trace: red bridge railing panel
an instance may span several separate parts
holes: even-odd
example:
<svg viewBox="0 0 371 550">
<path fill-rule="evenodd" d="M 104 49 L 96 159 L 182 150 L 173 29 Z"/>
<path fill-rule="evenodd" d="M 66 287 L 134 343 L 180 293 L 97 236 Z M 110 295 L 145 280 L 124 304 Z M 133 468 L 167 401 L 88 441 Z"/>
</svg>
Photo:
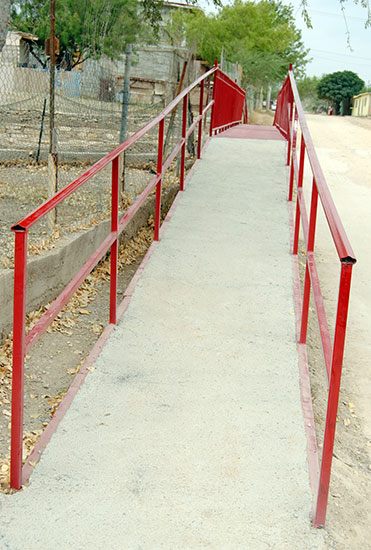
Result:
<svg viewBox="0 0 371 550">
<path fill-rule="evenodd" d="M 214 100 L 215 102 L 213 114 L 213 128 L 222 127 L 233 122 L 240 123 L 242 119 L 245 100 L 245 92 L 234 82 L 222 72 L 218 71 L 214 81 Z"/>
<path fill-rule="evenodd" d="M 311 475 L 317 478 L 311 480 L 312 486 L 316 487 L 313 510 L 313 522 L 316 527 L 321 527 L 325 524 L 335 432 L 346 331 L 352 271 L 356 259 L 328 188 L 308 129 L 293 73 L 291 68 L 278 96 L 274 123 L 287 141 L 287 164 L 289 168 L 289 185 L 288 200 L 292 203 L 296 191 L 295 221 L 293 232 L 293 255 L 297 257 L 298 251 L 300 226 L 302 229 L 306 258 L 304 286 L 301 302 L 298 337 L 298 345 L 306 345 L 310 296 L 312 291 L 316 310 L 328 383 L 328 397 L 321 464 L 311 469 Z M 340 263 L 340 277 L 334 333 L 334 338 L 332 343 L 322 295 L 314 248 L 315 242 L 317 215 L 320 200 Z M 303 190 L 304 177 L 304 165 L 307 157 L 312 175 L 311 202 L 309 220 L 307 213 Z M 301 134 L 299 164 L 297 157 L 297 137 L 299 129 Z"/>
<path fill-rule="evenodd" d="M 26 355 L 50 325 L 84 280 L 109 250 L 111 266 L 109 324 L 116 324 L 119 310 L 117 306 L 118 242 L 121 233 L 154 189 L 156 189 L 154 241 L 159 240 L 160 228 L 162 180 L 166 171 L 180 151 L 181 163 L 179 190 L 184 191 L 185 154 L 187 138 L 198 129 L 197 159 L 201 158 L 202 144 L 202 126 L 206 126 L 208 113 L 212 108 L 215 120 L 210 116 L 210 136 L 218 130 L 213 122 L 222 122 L 226 127 L 241 122 L 243 115 L 243 102 L 246 93 L 216 66 L 200 77 L 176 97 L 159 115 L 96 163 L 88 170 L 12 227 L 15 234 L 15 245 L 13 347 L 12 404 L 11 439 L 11 461 L 10 484 L 12 488 L 19 489 L 25 481 L 30 469 L 22 466 L 24 384 L 24 360 Z M 38 221 L 76 191 L 92 177 L 109 164 L 112 164 L 111 221 L 111 231 L 92 255 L 85 263 L 30 331 L 26 334 L 25 329 L 27 274 L 27 242 L 28 230 Z M 157 173 L 126 213 L 119 220 L 119 156 L 154 127 L 158 127 L 157 162 Z M 164 132 L 165 118 L 182 103 L 182 137 L 164 160 Z M 189 95 L 196 87 L 200 88 L 199 114 L 191 125 L 187 127 L 187 108 Z M 214 79 L 214 97 L 209 102 L 209 94 L 212 78 Z M 220 90 L 215 97 L 216 81 L 220 81 Z M 204 91 L 207 86 L 207 99 L 204 107 Z M 222 94 L 226 94 L 227 108 Z"/>
</svg>

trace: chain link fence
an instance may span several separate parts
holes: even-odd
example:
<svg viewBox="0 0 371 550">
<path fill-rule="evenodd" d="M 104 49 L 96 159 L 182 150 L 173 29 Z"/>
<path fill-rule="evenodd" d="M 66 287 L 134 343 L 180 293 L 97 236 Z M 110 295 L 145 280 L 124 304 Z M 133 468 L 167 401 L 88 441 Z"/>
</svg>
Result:
<svg viewBox="0 0 371 550">
<path fill-rule="evenodd" d="M 0 52 L 0 225 L 0 268 L 10 268 L 13 263 L 13 242 L 9 228 L 50 196 L 51 178 L 48 166 L 50 113 L 49 108 L 49 73 L 47 59 L 35 52 L 33 42 L 18 36 Z M 72 181 L 96 161 L 119 144 L 122 110 L 123 66 L 112 62 L 88 60 L 72 70 L 58 69 L 55 74 L 55 106 L 54 125 L 57 131 L 57 177 L 54 183 L 55 190 L 59 190 Z M 108 167 L 95 176 L 79 190 L 68 198 L 58 210 L 52 223 L 46 217 L 33 228 L 30 234 L 30 251 L 35 254 L 51 246 L 62 234 L 83 229 L 109 217 L 111 174 Z M 127 135 L 131 135 L 152 119 L 175 94 L 176 84 L 131 76 L 131 95 L 127 120 Z M 151 179 L 156 169 L 157 143 L 157 129 L 153 129 L 126 152 L 123 170 L 123 209 L 131 204 Z M 168 153 L 180 137 L 180 114 L 179 108 L 168 136 Z M 165 178 L 165 185 L 176 182 L 176 161 Z M 193 73 L 189 70 L 189 78 L 193 80 Z"/>
</svg>

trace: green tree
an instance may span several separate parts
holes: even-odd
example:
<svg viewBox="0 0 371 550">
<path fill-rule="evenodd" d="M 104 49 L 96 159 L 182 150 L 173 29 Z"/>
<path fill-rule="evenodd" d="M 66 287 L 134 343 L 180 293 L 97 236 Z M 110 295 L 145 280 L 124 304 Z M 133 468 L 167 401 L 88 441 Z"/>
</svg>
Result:
<svg viewBox="0 0 371 550">
<path fill-rule="evenodd" d="M 320 80 L 321 79 L 315 76 L 311 77 L 305 76 L 305 77 L 297 81 L 297 86 L 299 94 L 301 99 L 314 98 L 318 98 L 318 92 L 317 90 Z"/>
<path fill-rule="evenodd" d="M 188 46 L 197 51 L 197 56 L 212 64 L 216 59 L 220 59 L 222 48 L 227 52 L 228 59 L 233 62 L 237 61 L 242 65 L 246 82 L 255 85 L 260 85 L 281 80 L 287 72 L 290 62 L 299 74 L 305 66 L 307 53 L 301 40 L 301 33 L 295 26 L 292 7 L 284 5 L 280 0 L 263 0 L 257 3 L 250 1 L 235 0 L 232 5 L 223 7 L 217 14 L 206 15 L 202 12 L 195 9 L 193 13 L 185 14 L 176 13 L 168 29 L 169 36 L 173 37 L 174 43 L 179 43 L 185 35 Z"/>
<path fill-rule="evenodd" d="M 306 76 L 302 78 L 297 80 L 297 86 L 298 90 L 303 106 L 305 110 L 317 112 L 319 110 L 327 109 L 328 105 L 326 100 L 320 99 L 318 95 L 318 86 L 321 79 L 316 76 L 310 77 Z"/>
<path fill-rule="evenodd" d="M 362 90 L 365 85 L 364 81 L 355 73 L 351 71 L 339 71 L 324 76 L 320 81 L 318 85 L 318 94 L 320 98 L 328 99 L 334 103 L 336 113 L 349 114 L 350 100 L 352 96 L 357 94 Z"/>
<path fill-rule="evenodd" d="M 136 0 L 56 0 L 56 35 L 60 41 L 59 62 L 63 59 L 68 61 L 71 67 L 89 57 L 98 58 L 104 54 L 112 59 L 118 58 L 125 50 L 126 44 L 134 42 L 139 38 L 143 39 L 148 38 L 153 30 L 157 30 L 161 16 L 160 10 L 163 0 L 145 0 L 141 2 Z M 49 11 L 49 0 L 14 0 L 11 15 L 11 29 L 34 33 L 40 38 L 39 45 L 44 48 L 45 40 L 50 34 Z"/>
</svg>

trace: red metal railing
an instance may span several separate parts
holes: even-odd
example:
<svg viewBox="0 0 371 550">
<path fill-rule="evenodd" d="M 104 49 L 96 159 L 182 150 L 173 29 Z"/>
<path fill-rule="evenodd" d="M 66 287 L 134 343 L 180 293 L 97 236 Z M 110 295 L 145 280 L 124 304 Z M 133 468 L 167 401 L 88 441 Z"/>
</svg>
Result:
<svg viewBox="0 0 371 550">
<path fill-rule="evenodd" d="M 224 131 L 233 126 L 241 123 L 241 113 L 243 113 L 243 122 L 247 123 L 246 92 L 240 88 L 237 83 L 232 81 L 229 77 L 222 72 L 218 71 L 215 76 L 213 90 L 213 95 L 217 108 L 212 109 L 212 122 L 210 130 L 210 135 Z"/>
<path fill-rule="evenodd" d="M 316 492 L 313 510 L 313 523 L 317 528 L 325 525 L 333 451 L 340 386 L 348 310 L 352 270 L 356 259 L 334 204 L 321 169 L 307 125 L 291 66 L 289 73 L 278 96 L 274 123 L 287 140 L 287 163 L 289 167 L 289 189 L 288 200 L 293 202 L 294 183 L 296 187 L 296 209 L 293 236 L 293 255 L 297 257 L 298 249 L 300 225 L 302 229 L 306 254 L 306 266 L 303 293 L 300 302 L 300 309 L 298 323 L 298 336 L 299 346 L 306 344 L 310 295 L 312 290 L 318 321 L 328 382 L 328 400 L 321 463 L 312 468 L 312 484 Z M 331 339 L 321 291 L 314 251 L 316 229 L 318 197 L 322 206 L 340 262 L 340 282 L 338 294 L 337 310 L 333 343 Z M 303 189 L 305 154 L 308 158 L 312 176 L 311 202 L 309 220 L 304 198 Z M 297 139 L 299 128 L 301 133 L 299 164 L 297 158 Z"/>
<path fill-rule="evenodd" d="M 111 267 L 109 324 L 117 323 L 117 292 L 118 242 L 119 236 L 152 191 L 156 188 L 154 240 L 159 240 L 162 178 L 179 151 L 181 156 L 179 191 L 184 191 L 185 153 L 187 139 L 198 128 L 197 160 L 201 157 L 202 123 L 211 108 L 210 135 L 214 134 L 214 120 L 221 121 L 227 127 L 241 121 L 244 115 L 242 98 L 246 93 L 223 73 L 216 66 L 203 75 L 176 97 L 157 117 L 96 163 L 88 170 L 62 190 L 12 227 L 15 234 L 14 307 L 12 398 L 11 447 L 11 463 L 10 486 L 18 490 L 26 479 L 22 462 L 24 392 L 24 358 L 72 296 L 77 289 L 110 248 Z M 112 162 L 111 221 L 111 230 L 98 248 L 82 267 L 31 330 L 26 334 L 25 328 L 27 272 L 27 237 L 29 228 L 62 202 L 91 178 Z M 134 143 L 158 125 L 157 172 L 155 176 L 123 217 L 119 220 L 119 156 Z M 182 136 L 166 159 L 163 159 L 165 117 L 182 102 Z M 199 115 L 188 128 L 187 117 L 188 96 L 198 85 L 200 89 Z M 210 82 L 212 76 L 214 80 L 213 98 L 204 106 L 204 92 L 205 82 Z M 219 81 L 231 89 L 226 100 L 221 89 L 216 97 L 215 90 Z"/>
</svg>

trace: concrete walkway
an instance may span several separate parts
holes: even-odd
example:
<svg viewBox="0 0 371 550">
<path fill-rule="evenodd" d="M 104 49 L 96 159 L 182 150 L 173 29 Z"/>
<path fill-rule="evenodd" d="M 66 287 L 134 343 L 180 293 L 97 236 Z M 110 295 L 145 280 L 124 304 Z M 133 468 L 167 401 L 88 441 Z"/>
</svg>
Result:
<svg viewBox="0 0 371 550">
<path fill-rule="evenodd" d="M 299 391 L 298 365 L 295 338 L 284 159 L 284 141 L 216 138 L 211 141 L 139 283 L 126 313 L 111 337 L 35 469 L 29 488 L 15 495 L 2 497 L 0 511 L 0 550 L 104 549 L 111 550 L 185 550 L 202 549 L 301 550 L 325 548 L 324 531 L 315 531 L 310 525 L 311 498 L 306 461 L 306 445 Z"/>
</svg>

